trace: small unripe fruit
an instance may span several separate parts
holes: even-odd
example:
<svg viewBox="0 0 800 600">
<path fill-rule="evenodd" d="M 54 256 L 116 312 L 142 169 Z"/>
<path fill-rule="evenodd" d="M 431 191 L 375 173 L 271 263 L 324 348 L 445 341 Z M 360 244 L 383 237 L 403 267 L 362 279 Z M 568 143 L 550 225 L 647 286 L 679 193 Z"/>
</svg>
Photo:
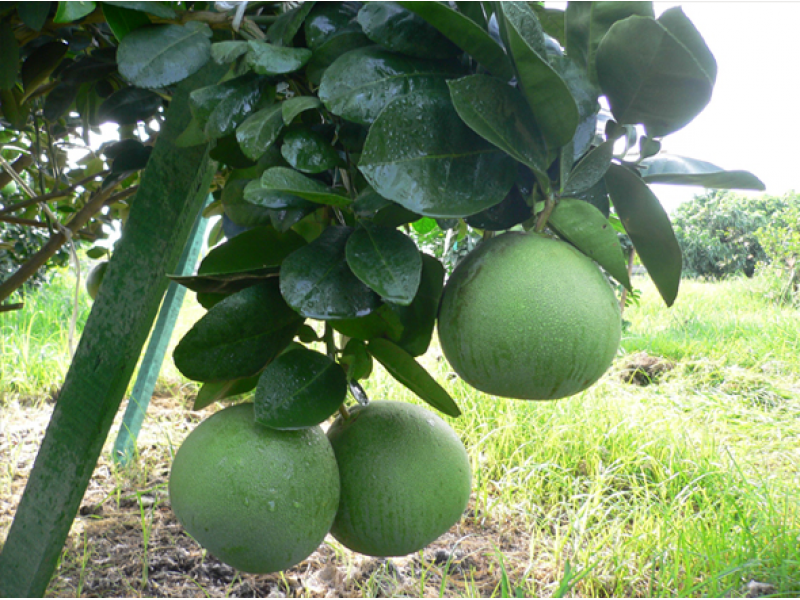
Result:
<svg viewBox="0 0 800 600">
<path fill-rule="evenodd" d="M 95 300 L 99 291 L 100 286 L 104 277 L 109 264 L 107 260 L 94 266 L 87 277 L 86 282 L 86 288 L 89 295 L 94 301 Z"/>
</svg>

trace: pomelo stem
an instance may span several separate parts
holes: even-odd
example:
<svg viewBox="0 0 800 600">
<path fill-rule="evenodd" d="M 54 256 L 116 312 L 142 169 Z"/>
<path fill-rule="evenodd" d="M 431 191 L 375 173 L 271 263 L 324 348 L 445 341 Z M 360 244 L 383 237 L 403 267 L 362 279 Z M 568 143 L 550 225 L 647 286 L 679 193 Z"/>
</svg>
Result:
<svg viewBox="0 0 800 600">
<path fill-rule="evenodd" d="M 541 213 L 539 214 L 536 225 L 534 229 L 535 233 L 541 233 L 547 225 L 547 222 L 555 206 L 555 201 L 552 196 L 548 195 L 545 201 L 545 206 Z"/>
<path fill-rule="evenodd" d="M 342 417 L 345 421 L 350 419 L 350 414 L 346 407 L 343 402 L 343 404 L 341 404 L 338 410 Z"/>
</svg>

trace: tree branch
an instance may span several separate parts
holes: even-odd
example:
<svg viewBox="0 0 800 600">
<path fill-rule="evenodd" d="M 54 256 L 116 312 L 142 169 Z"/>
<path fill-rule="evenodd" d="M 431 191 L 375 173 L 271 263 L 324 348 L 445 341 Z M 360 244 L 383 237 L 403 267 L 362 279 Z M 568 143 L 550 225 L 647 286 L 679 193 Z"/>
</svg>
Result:
<svg viewBox="0 0 800 600">
<path fill-rule="evenodd" d="M 16 173 L 21 173 L 22 170 L 33 164 L 33 157 L 29 154 L 22 154 L 11 166 Z M 0 188 L 4 187 L 13 180 L 13 176 L 2 169 L 0 169 Z"/>
<path fill-rule="evenodd" d="M 31 227 L 48 228 L 48 224 L 40 221 L 29 219 L 19 218 L 11 216 L 6 216 L 0 213 L 0 222 L 3 222 L 20 225 Z"/>
<path fill-rule="evenodd" d="M 104 177 L 111 172 L 106 170 L 84 178 L 62 190 L 58 190 L 21 201 L 0 210 L 0 216 L 14 212 L 32 205 L 68 196 L 72 192 L 78 187 L 98 177 Z M 16 163 L 12 164 L 15 168 Z"/>
</svg>

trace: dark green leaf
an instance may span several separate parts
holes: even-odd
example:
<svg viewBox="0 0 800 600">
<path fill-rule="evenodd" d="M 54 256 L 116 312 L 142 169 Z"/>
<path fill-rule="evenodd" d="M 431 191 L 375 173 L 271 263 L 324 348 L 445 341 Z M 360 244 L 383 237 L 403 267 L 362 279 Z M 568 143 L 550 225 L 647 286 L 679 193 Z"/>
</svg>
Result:
<svg viewBox="0 0 800 600">
<path fill-rule="evenodd" d="M 605 176 L 605 183 L 617 213 L 641 260 L 667 306 L 671 306 L 677 296 L 682 266 L 681 250 L 675 237 L 669 218 L 657 198 L 641 178 L 624 167 L 612 164 Z"/>
<path fill-rule="evenodd" d="M 574 136 L 579 120 L 578 108 L 568 86 L 556 70 L 550 65 L 545 52 L 543 33 L 534 13 L 524 2 L 504 2 L 499 4 L 500 10 L 507 34 L 510 53 L 513 59 L 518 77 L 518 83 L 532 110 L 537 123 L 549 147 L 558 148 L 568 143 Z"/>
<path fill-rule="evenodd" d="M 306 18 L 304 24 L 304 28 L 306 43 L 309 48 L 315 51 L 338 32 L 347 27 L 355 21 L 359 7 L 357 3 L 347 2 L 322 2 L 316 4 Z"/>
<path fill-rule="evenodd" d="M 265 152 L 277 139 L 284 125 L 281 104 L 274 104 L 255 113 L 246 118 L 236 130 L 236 138 L 244 154 L 253 160 L 260 158 Z"/>
<path fill-rule="evenodd" d="M 277 191 L 272 189 L 263 187 L 260 180 L 250 181 L 244 189 L 244 199 L 251 204 L 262 207 L 275 210 L 280 210 L 290 208 L 299 208 L 318 207 L 317 204 L 304 199 L 289 193 Z"/>
<path fill-rule="evenodd" d="M 105 257 L 109 252 L 107 248 L 99 246 L 95 246 L 86 251 L 86 253 L 89 258 L 95 259 L 99 259 Z"/>
<path fill-rule="evenodd" d="M 697 29 L 694 25 L 686 16 L 680 7 L 674 7 L 664 11 L 656 20 L 679 41 L 684 44 L 712 82 L 716 82 L 717 68 L 716 60 Z"/>
<path fill-rule="evenodd" d="M 578 107 L 578 125 L 572 140 L 563 149 L 570 151 L 567 155 L 570 163 L 579 159 L 596 142 L 597 132 L 597 116 L 600 110 L 599 98 L 600 94 L 600 89 L 590 82 L 589 78 L 584 69 L 579 66 L 568 56 L 550 56 L 552 66 L 566 83 Z"/>
<path fill-rule="evenodd" d="M 215 402 L 247 393 L 255 389 L 260 375 L 228 381 L 203 383 L 196 397 L 192 410 L 197 411 L 204 409 Z"/>
<path fill-rule="evenodd" d="M 700 113 L 710 100 L 714 83 L 702 64 L 693 56 L 686 45 L 654 19 L 634 16 L 616 23 L 611 27 L 598 48 L 596 60 L 598 81 L 609 102 L 615 120 L 621 124 L 643 124 L 649 137 L 660 137 L 681 129 Z"/>
<path fill-rule="evenodd" d="M 228 80 L 216 85 L 202 88 L 193 91 L 190 95 L 190 104 L 193 115 L 201 126 L 208 137 L 214 139 L 232 134 L 251 112 L 260 98 L 263 85 L 263 80 L 250 73 L 240 77 Z"/>
<path fill-rule="evenodd" d="M 277 75 L 291 73 L 299 70 L 307 63 L 311 56 L 311 51 L 305 48 L 290 48 L 273 45 L 266 42 L 248 41 L 249 51 L 247 55 L 247 64 L 254 72 L 263 75 Z"/>
<path fill-rule="evenodd" d="M 288 193 L 316 203 L 337 206 L 347 206 L 352 202 L 349 198 L 336 192 L 321 182 L 307 177 L 291 169 L 283 167 L 274 167 L 264 172 L 261 179 L 261 186 L 265 189 Z"/>
<path fill-rule="evenodd" d="M 159 88 L 179 82 L 198 71 L 210 59 L 211 31 L 207 25 L 197 22 L 192 22 L 184 26 L 178 25 L 156 25 L 140 28 L 130 33 L 121 41 L 117 51 L 117 58 L 120 74 L 138 87 L 147 88 Z"/>
<path fill-rule="evenodd" d="M 20 50 L 12 28 L 8 21 L 2 21 L 0 24 L 0 89 L 8 90 L 15 86 L 19 69 Z"/>
<path fill-rule="evenodd" d="M 140 11 L 130 9 L 117 6 L 104 2 L 102 5 L 103 14 L 105 19 L 118 41 L 121 41 L 131 32 L 151 24 L 150 20 L 146 14 Z"/>
<path fill-rule="evenodd" d="M 248 43 L 244 41 L 224 41 L 211 44 L 211 55 L 214 61 L 218 64 L 225 64 L 233 62 L 238 58 L 245 55 L 249 51 L 250 47 Z"/>
<path fill-rule="evenodd" d="M 330 226 L 315 240 L 305 247 L 293 253 L 284 260 L 281 270 L 280 281 L 281 291 L 289 305 L 306 317 L 320 319 L 344 319 L 365 316 L 378 308 L 380 301 L 377 295 L 359 280 L 348 267 L 345 256 L 346 243 L 353 230 L 348 227 Z"/>
<path fill-rule="evenodd" d="M 452 417 L 459 417 L 461 412 L 450 396 L 413 357 L 395 344 L 387 340 L 378 338 L 370 341 L 368 345 L 368 350 L 373 357 L 379 361 L 394 378 L 434 408 Z"/>
<path fill-rule="evenodd" d="M 212 159 L 222 164 L 235 169 L 245 169 L 254 166 L 255 161 L 244 155 L 236 139 L 235 134 L 230 134 L 216 139 L 214 145 L 209 154 Z M 201 131 L 204 140 L 208 137 L 205 132 Z"/>
<path fill-rule="evenodd" d="M 46 22 L 50 12 L 51 2 L 39 1 L 24 1 L 18 3 L 17 11 L 20 18 L 27 27 L 36 31 L 40 31 Z"/>
<path fill-rule="evenodd" d="M 417 90 L 436 89 L 446 91 L 445 79 L 460 75 L 460 68 L 456 63 L 427 61 L 400 56 L 378 47 L 367 47 L 350 51 L 339 58 L 325 71 L 319 91 L 319 98 L 331 112 L 350 121 L 366 125 L 374 122 L 378 115 L 388 103 L 398 97 Z"/>
<path fill-rule="evenodd" d="M 101 104 L 98 110 L 98 118 L 100 122 L 114 122 L 121 125 L 130 125 L 140 121 L 144 121 L 156 114 L 163 104 L 160 96 L 151 91 L 133 87 L 127 87 L 119 90 L 111 95 Z"/>
<path fill-rule="evenodd" d="M 448 94 L 425 91 L 408 94 L 394 101 L 383 110 L 371 128 L 359 164 L 359 169 L 379 194 L 398 203 L 417 214 L 436 217 L 461 217 L 470 215 L 501 202 L 512 186 L 516 175 L 516 163 L 508 156 L 471 131 L 461 120 L 453 107 Z"/>
<path fill-rule="evenodd" d="M 330 322 L 332 327 L 344 336 L 364 341 L 379 337 L 388 337 L 396 340 L 402 335 L 404 328 L 397 314 L 389 306 L 384 304 L 368 315 L 359 318 L 335 320 Z"/>
<path fill-rule="evenodd" d="M 68 49 L 68 45 L 61 42 L 49 42 L 44 44 L 31 53 L 25 60 L 21 69 L 21 77 L 24 89 L 28 95 L 34 91 L 41 85 L 46 82 L 52 73 L 61 62 L 65 55 Z"/>
<path fill-rule="evenodd" d="M 17 129 L 22 129 L 26 124 L 30 110 L 30 105 L 21 101 L 21 92 L 15 88 L 8 90 L 4 90 L 0 89 L 0 106 L 4 119 L 10 123 L 12 128 Z M 46 116 L 48 113 L 48 104 L 46 101 L 44 110 Z M 57 87 L 52 91 L 56 92 Z"/>
<path fill-rule="evenodd" d="M 624 1 L 606 1 L 602 2 L 568 2 L 565 17 L 566 54 L 579 63 L 588 74 L 591 81 L 596 84 L 597 78 L 595 67 L 595 57 L 599 44 L 606 33 L 614 23 L 633 15 L 649 17 L 655 17 L 652 2 Z"/>
<path fill-rule="evenodd" d="M 306 245 L 302 237 L 293 231 L 279 233 L 271 227 L 256 227 L 240 234 L 211 250 L 203 260 L 198 269 L 198 275 L 209 275 L 243 273 L 262 273 L 266 271 L 276 271 L 286 257 L 296 250 Z"/>
<path fill-rule="evenodd" d="M 437 29 L 445 36 L 485 67 L 490 73 L 506 82 L 514 77 L 513 67 L 503 48 L 478 24 L 462 14 L 453 10 L 443 3 L 435 2 L 405 2 L 397 2 L 408 10 L 416 13 Z"/>
<path fill-rule="evenodd" d="M 357 22 L 337 31 L 321 45 L 315 49 L 312 57 L 307 64 L 306 74 L 310 82 L 314 85 L 319 85 L 325 72 L 339 57 L 352 50 L 363 47 L 372 45 L 371 41 L 365 36 Z"/>
<path fill-rule="evenodd" d="M 182 339 L 174 351 L 175 364 L 187 378 L 204 382 L 223 381 L 253 376 L 258 373 L 291 342 L 303 319 L 285 303 L 275 283 L 269 282 L 250 287 L 226 298 L 211 308 Z"/>
<path fill-rule="evenodd" d="M 291 166 L 301 172 L 313 174 L 321 173 L 342 164 L 342 160 L 336 150 L 324 136 L 316 131 L 304 126 L 297 126 L 288 130 L 284 136 L 281 148 L 281 154 Z"/>
<path fill-rule="evenodd" d="M 351 270 L 360 280 L 380 295 L 383 300 L 404 306 L 410 305 L 416 295 L 420 282 L 422 266 L 422 258 L 413 240 L 396 229 L 383 228 L 364 222 L 348 239 L 346 247 L 346 259 Z"/>
<path fill-rule="evenodd" d="M 111 1 L 107 0 L 103 3 L 135 11 L 140 11 L 164 19 L 175 19 L 177 16 L 173 9 L 161 2 L 153 1 Z"/>
<path fill-rule="evenodd" d="M 351 381 L 363 379 L 367 379 L 371 374 L 373 369 L 373 360 L 371 355 L 369 354 L 363 341 L 356 339 L 350 339 L 343 350 L 340 363 L 345 370 L 348 380 Z"/>
<path fill-rule="evenodd" d="M 253 275 L 246 273 L 244 274 L 214 275 L 207 276 L 195 275 L 184 276 L 168 275 L 170 279 L 178 284 L 198 293 L 198 301 L 204 308 L 210 308 L 229 295 L 253 286 L 275 278 L 275 273 Z"/>
<path fill-rule="evenodd" d="M 116 72 L 116 64 L 102 58 L 96 58 L 93 56 L 86 56 L 78 59 L 61 70 L 58 76 L 64 82 L 69 82 L 76 84 L 95 82 L 103 79 L 109 75 Z"/>
<path fill-rule="evenodd" d="M 528 204 L 516 184 L 510 191 L 504 200 L 498 204 L 466 218 L 467 224 L 477 229 L 492 231 L 500 231 L 507 230 L 533 217 L 532 207 Z"/>
<path fill-rule="evenodd" d="M 569 196 L 583 192 L 591 188 L 602 180 L 611 163 L 614 149 L 614 140 L 609 140 L 592 149 L 573 169 L 561 192 L 561 196 Z"/>
<path fill-rule="evenodd" d="M 357 19 L 366 36 L 374 42 L 394 52 L 420 58 L 437 59 L 451 58 L 461 53 L 461 49 L 457 46 L 421 17 L 396 3 L 397 2 L 371 2 L 364 5 L 359 12 Z"/>
<path fill-rule="evenodd" d="M 598 209 L 587 202 L 571 198 L 564 198 L 559 202 L 547 222 L 556 232 L 590 258 L 596 262 L 627 288 L 631 290 L 626 261 L 616 231 Z"/>
<path fill-rule="evenodd" d="M 705 161 L 674 155 L 659 155 L 640 161 L 642 179 L 649 183 L 661 183 L 677 185 L 688 185 L 719 189 L 742 189 L 764 191 L 765 187 L 764 183 L 750 172 L 738 170 L 727 171 Z"/>
<path fill-rule="evenodd" d="M 344 401 L 347 393 L 347 379 L 342 367 L 325 355 L 308 349 L 302 348 L 285 353 L 275 359 L 262 373 L 257 386 L 254 400 L 255 408 L 255 420 L 262 425 L 276 429 L 286 430 L 306 428 L 318 425 L 333 415 Z"/>
<path fill-rule="evenodd" d="M 550 161 L 547 144 L 541 131 L 537 127 L 525 98 L 520 91 L 495 78 L 483 75 L 471 75 L 448 83 L 453 104 L 460 117 L 471 129 L 518 161 L 528 166 L 546 179 Z"/>
<path fill-rule="evenodd" d="M 267 36 L 270 42 L 284 46 L 290 46 L 295 36 L 303 25 L 305 19 L 309 12 L 313 9 L 315 2 L 311 1 L 307 1 L 280 15 L 267 31 Z"/>
<path fill-rule="evenodd" d="M 120 152 L 113 160 L 111 170 L 113 174 L 118 174 L 141 170 L 145 168 L 153 148 L 140 143 L 127 148 L 124 152 Z"/>
<path fill-rule="evenodd" d="M 90 14 L 95 10 L 97 3 L 92 1 L 60 1 L 54 19 L 54 23 L 68 23 L 77 21 Z"/>
</svg>

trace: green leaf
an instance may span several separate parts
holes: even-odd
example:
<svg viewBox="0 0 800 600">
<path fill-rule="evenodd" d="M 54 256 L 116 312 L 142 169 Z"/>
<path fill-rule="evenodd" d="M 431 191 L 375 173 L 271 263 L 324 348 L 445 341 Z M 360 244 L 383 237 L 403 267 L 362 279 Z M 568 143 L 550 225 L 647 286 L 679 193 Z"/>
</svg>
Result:
<svg viewBox="0 0 800 600">
<path fill-rule="evenodd" d="M 285 353 L 275 359 L 262 373 L 257 386 L 254 400 L 255 408 L 255 420 L 262 425 L 276 429 L 285 430 L 301 429 L 318 425 L 333 415 L 344 401 L 347 393 L 347 380 L 344 370 L 335 362 L 325 355 L 302 347 Z"/>
<path fill-rule="evenodd" d="M 446 93 L 426 91 L 408 94 L 389 104 L 380 114 L 370 130 L 359 164 L 359 169 L 379 194 L 400 204 L 414 213 L 435 217 L 465 217 L 502 202 L 516 179 L 516 163 L 507 155 L 477 135 L 461 121 Z"/>
<path fill-rule="evenodd" d="M 366 316 L 349 319 L 343 319 L 330 321 L 332 328 L 347 337 L 365 341 L 379 337 L 388 337 L 396 340 L 402 335 L 404 328 L 396 312 L 384 303 L 376 310 Z"/>
<path fill-rule="evenodd" d="M 562 198 L 548 219 L 548 224 L 561 236 L 602 267 L 627 288 L 632 289 L 627 270 L 627 264 L 616 232 L 609 222 L 597 208 L 587 202 L 572 198 Z"/>
<path fill-rule="evenodd" d="M 15 86 L 19 69 L 20 50 L 12 28 L 8 21 L 2 21 L 0 24 L 0 89 L 9 90 Z"/>
<path fill-rule="evenodd" d="M 278 75 L 291 73 L 299 70 L 307 63 L 311 56 L 311 51 L 305 48 L 289 48 L 273 45 L 266 42 L 252 41 L 248 41 L 249 49 L 247 56 L 247 64 L 254 72 L 263 75 Z"/>
<path fill-rule="evenodd" d="M 346 259 L 351 270 L 360 280 L 380 295 L 383 300 L 405 306 L 409 305 L 415 297 L 420 283 L 422 267 L 422 257 L 413 240 L 396 229 L 383 228 L 364 222 L 348 239 L 346 247 Z"/>
<path fill-rule="evenodd" d="M 230 381 L 204 383 L 201 387 L 195 399 L 192 410 L 197 412 L 218 401 L 247 393 L 255 389 L 259 379 L 259 375 Z"/>
<path fill-rule="evenodd" d="M 454 417 L 460 416 L 461 412 L 450 396 L 413 357 L 395 344 L 387 340 L 378 338 L 370 341 L 367 348 L 371 355 L 380 362 L 395 379 L 414 393 L 431 406 L 449 416 Z"/>
<path fill-rule="evenodd" d="M 196 22 L 184 25 L 156 25 L 140 28 L 130 33 L 121 41 L 117 51 L 117 58 L 120 74 L 138 87 L 147 88 L 160 88 L 179 82 L 198 71 L 210 58 L 210 44 L 211 30 L 207 25 Z"/>
<path fill-rule="evenodd" d="M 495 41 L 481 26 L 464 15 L 453 10 L 443 3 L 433 2 L 412 2 L 405 1 L 397 3 L 410 11 L 416 13 L 437 29 L 446 37 L 466 52 L 495 76 L 507 82 L 515 76 L 512 65 L 502 46 Z"/>
<path fill-rule="evenodd" d="M 164 19 L 176 19 L 177 15 L 174 10 L 162 2 L 152 1 L 111 1 L 107 0 L 102 3 L 122 8 L 128 9 L 134 11 L 140 11 Z"/>
<path fill-rule="evenodd" d="M 211 44 L 211 55 L 213 60 L 218 64 L 225 64 L 230 63 L 243 56 L 249 51 L 250 47 L 246 41 L 223 41 Z"/>
<path fill-rule="evenodd" d="M 673 7 L 665 11 L 658 17 L 657 21 L 688 49 L 712 82 L 716 82 L 717 70 L 716 60 L 697 29 L 682 11 L 681 7 Z"/>
<path fill-rule="evenodd" d="M 355 21 L 358 10 L 358 4 L 346 2 L 321 2 L 315 4 L 303 23 L 306 43 L 309 48 L 315 51 L 323 44 L 334 36 L 340 31 L 348 27 Z"/>
<path fill-rule="evenodd" d="M 660 183 L 676 185 L 702 186 L 706 188 L 723 189 L 742 189 L 762 191 L 766 189 L 764 183 L 750 172 L 740 170 L 726 171 L 715 165 L 701 160 L 674 155 L 661 154 L 641 161 L 638 165 L 642 168 L 641 177 L 648 183 Z"/>
<path fill-rule="evenodd" d="M 190 95 L 190 104 L 194 118 L 198 121 L 206 135 L 212 139 L 220 138 L 233 133 L 251 112 L 261 96 L 263 84 L 263 80 L 251 73 L 215 85 L 194 90 Z"/>
<path fill-rule="evenodd" d="M 212 148 L 209 154 L 212 159 L 218 162 L 222 165 L 230 167 L 234 169 L 246 169 L 254 166 L 255 161 L 244 155 L 236 139 L 235 134 L 228 134 L 215 140 Z M 206 141 L 209 137 L 205 132 L 201 130 L 201 134 Z"/>
<path fill-rule="evenodd" d="M 591 188 L 602 180 L 610 165 L 614 150 L 614 140 L 608 140 L 590 151 L 573 169 L 561 192 L 561 196 L 569 196 L 583 192 Z"/>
<path fill-rule="evenodd" d="M 115 92 L 104 101 L 98 109 L 98 118 L 100 122 L 112 122 L 122 125 L 131 125 L 140 121 L 144 121 L 156 114 L 162 105 L 162 100 L 159 95 L 151 91 L 133 87 L 126 87 Z"/>
<path fill-rule="evenodd" d="M 630 2 L 607 1 L 603 2 L 568 2 L 565 14 L 565 45 L 567 54 L 585 69 L 591 81 L 596 84 L 597 78 L 595 67 L 595 57 L 599 44 L 611 26 L 616 22 L 634 15 L 649 17 L 655 17 L 652 2 Z"/>
<path fill-rule="evenodd" d="M 523 2 L 502 2 L 499 7 L 508 37 L 509 50 L 514 62 L 519 86 L 532 109 L 535 119 L 549 147 L 557 148 L 567 144 L 574 136 L 579 120 L 578 108 L 568 86 L 559 74 L 550 64 L 545 53 L 543 33 L 534 12 Z"/>
<path fill-rule="evenodd" d="M 92 1 L 60 1 L 54 19 L 54 23 L 68 23 L 77 21 L 90 14 L 95 10 L 97 3 Z"/>
<path fill-rule="evenodd" d="M 349 227 L 329 226 L 321 235 L 307 246 L 296 251 L 286 258 L 281 268 L 280 287 L 285 299 L 293 308 L 306 317 L 318 319 L 344 319 L 365 316 L 378 308 L 380 304 L 378 296 L 358 279 L 347 265 L 345 251 L 347 241 L 353 230 Z"/>
<path fill-rule="evenodd" d="M 550 161 L 547 144 L 541 131 L 537 127 L 525 98 L 520 91 L 495 78 L 483 75 L 471 75 L 461 79 L 448 81 L 452 102 L 461 119 L 474 131 L 518 161 L 526 165 L 546 179 Z"/>
<path fill-rule="evenodd" d="M 526 201 L 518 187 L 514 185 L 503 201 L 476 214 L 469 216 L 465 220 L 468 225 L 476 229 L 492 231 L 500 231 L 507 230 L 533 217 L 532 208 Z"/>
<path fill-rule="evenodd" d="M 350 51 L 340 57 L 325 71 L 319 91 L 319 98 L 332 113 L 359 124 L 372 124 L 387 104 L 396 98 L 417 90 L 430 89 L 446 90 L 445 78 L 459 76 L 461 69 L 456 63 L 428 61 L 401 56 L 378 47 L 367 47 Z"/>
<path fill-rule="evenodd" d="M 264 172 L 261 179 L 261 186 L 266 189 L 287 193 L 320 204 L 342 207 L 349 205 L 352 201 L 346 196 L 337 193 L 326 185 L 316 180 L 307 177 L 292 169 L 281 167 L 273 167 Z"/>
<path fill-rule="evenodd" d="M 212 275 L 242 273 L 254 274 L 277 270 L 288 255 L 306 245 L 305 240 L 298 234 L 292 231 L 280 233 L 269 227 L 256 227 L 240 234 L 211 250 L 203 260 L 198 269 L 198 275 Z"/>
<path fill-rule="evenodd" d="M 103 13 L 105 19 L 118 41 L 121 41 L 131 32 L 151 24 L 150 20 L 146 14 L 140 11 L 119 7 L 105 2 L 101 5 Z"/>
<path fill-rule="evenodd" d="M 252 160 L 258 160 L 277 139 L 284 126 L 282 115 L 282 107 L 280 103 L 263 109 L 247 117 L 236 130 L 236 138 L 244 154 Z"/>
<path fill-rule="evenodd" d="M 305 19 L 309 12 L 314 8 L 315 2 L 311 1 L 307 1 L 281 14 L 267 31 L 267 37 L 272 43 L 284 46 L 290 46 L 295 36 L 303 25 Z"/>
<path fill-rule="evenodd" d="M 253 376 L 260 371 L 291 342 L 303 319 L 285 303 L 274 281 L 250 287 L 226 298 L 211 308 L 180 341 L 173 354 L 177 368 L 189 379 L 206 382 L 223 381 Z"/>
<path fill-rule="evenodd" d="M 251 181 L 247 184 L 244 190 L 244 199 L 251 204 L 265 208 L 278 210 L 290 208 L 295 208 L 318 207 L 319 205 L 289 193 L 277 191 L 272 189 L 263 187 L 260 179 Z"/>
<path fill-rule="evenodd" d="M 677 296 L 682 268 L 682 258 L 680 249 L 667 214 L 656 197 L 641 178 L 624 167 L 612 164 L 605 176 L 605 183 L 617 213 L 641 260 L 667 306 L 671 306 Z"/>
<path fill-rule="evenodd" d="M 306 75 L 309 81 L 314 85 L 319 85 L 325 72 L 339 57 L 352 50 L 367 46 L 372 46 L 372 42 L 363 33 L 360 26 L 355 22 L 346 27 L 336 31 L 332 36 L 314 50 L 312 57 L 307 64 Z"/>
<path fill-rule="evenodd" d="M 79 86 L 70 82 L 63 82 L 58 84 L 50 91 L 46 97 L 43 113 L 45 118 L 51 122 L 56 121 L 64 115 L 73 104 L 77 96 Z M 3 111 L 6 118 L 11 118 L 5 104 L 3 104 Z"/>
<path fill-rule="evenodd" d="M 348 381 L 366 379 L 371 375 L 373 368 L 373 361 L 372 357 L 367 350 L 364 341 L 357 339 L 350 339 L 343 350 L 340 360 L 340 364 L 345 370 Z"/>
<path fill-rule="evenodd" d="M 304 126 L 295 126 L 285 133 L 281 147 L 281 153 L 285 160 L 294 168 L 301 172 L 313 174 L 321 173 L 342 164 L 342 160 L 336 150 L 325 136 L 316 131 Z"/>
<path fill-rule="evenodd" d="M 321 101 L 316 96 L 300 96 L 287 99 L 281 103 L 283 121 L 285 125 L 290 125 L 297 116 L 306 111 L 320 108 L 323 106 Z"/>
<path fill-rule="evenodd" d="M 68 49 L 68 45 L 61 42 L 49 42 L 44 44 L 32 52 L 24 61 L 21 70 L 21 77 L 26 96 L 30 96 L 39 86 L 46 82 L 49 77 L 62 61 Z"/>
<path fill-rule="evenodd" d="M 17 11 L 20 18 L 25 25 L 31 29 L 37 31 L 41 31 L 48 18 L 51 6 L 51 2 L 41 1 L 24 1 L 18 3 Z"/>
<path fill-rule="evenodd" d="M 395 52 L 420 58 L 435 59 L 450 58 L 461 53 L 461 49 L 427 22 L 423 18 L 394 2 L 372 2 L 366 4 L 360 9 L 357 19 L 366 36 L 375 43 Z"/>
<path fill-rule="evenodd" d="M 715 83 L 706 71 L 706 67 L 694 57 L 686 45 L 654 19 L 634 16 L 616 23 L 611 27 L 598 48 L 596 60 L 598 80 L 608 100 L 615 119 L 619 124 L 643 124 L 649 137 L 658 137 L 670 134 L 682 128 L 697 116 L 709 102 Z M 697 33 L 697 39 L 692 44 L 704 43 Z"/>
</svg>

